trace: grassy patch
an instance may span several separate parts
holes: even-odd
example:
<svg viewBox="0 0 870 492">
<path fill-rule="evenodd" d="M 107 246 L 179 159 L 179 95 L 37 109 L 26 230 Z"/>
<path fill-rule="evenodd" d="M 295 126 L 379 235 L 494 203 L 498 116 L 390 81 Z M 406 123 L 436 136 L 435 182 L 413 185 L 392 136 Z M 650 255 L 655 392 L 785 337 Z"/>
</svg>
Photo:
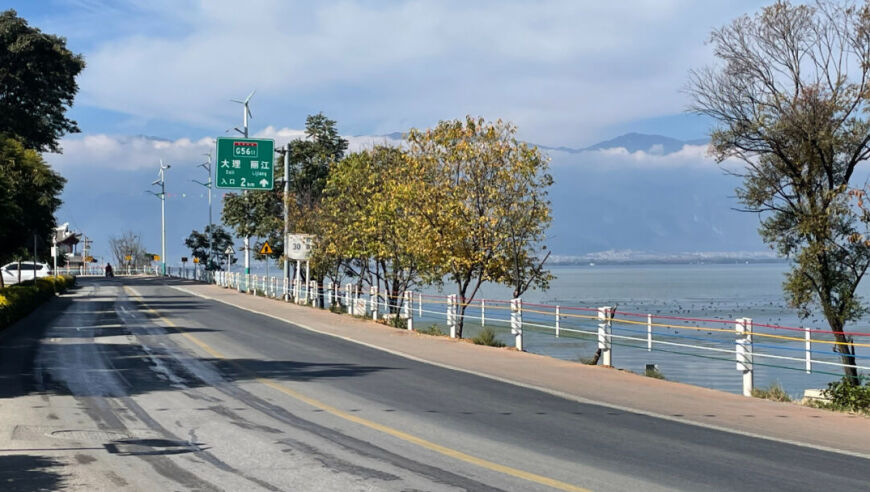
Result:
<svg viewBox="0 0 870 492">
<path fill-rule="evenodd" d="M 791 402 L 792 400 L 790 396 L 789 396 L 778 382 L 774 382 L 767 388 L 754 388 L 752 391 L 752 396 L 758 398 L 767 399 L 782 402 Z"/>
<path fill-rule="evenodd" d="M 418 333 L 435 336 L 446 336 L 446 334 L 437 324 L 432 324 L 420 330 L 416 330 Z"/>
<path fill-rule="evenodd" d="M 506 345 L 497 339 L 496 338 L 495 332 L 491 327 L 487 326 L 482 329 L 476 336 L 472 338 L 474 344 L 497 347 L 503 347 Z"/>
<path fill-rule="evenodd" d="M 656 379 L 666 380 L 666 378 L 656 365 L 649 364 L 645 367 L 644 376 Z"/>
<path fill-rule="evenodd" d="M 334 304 L 330 304 L 329 308 L 329 312 L 330 311 L 337 314 L 345 314 L 347 309 L 343 306 L 337 303 Z"/>
</svg>

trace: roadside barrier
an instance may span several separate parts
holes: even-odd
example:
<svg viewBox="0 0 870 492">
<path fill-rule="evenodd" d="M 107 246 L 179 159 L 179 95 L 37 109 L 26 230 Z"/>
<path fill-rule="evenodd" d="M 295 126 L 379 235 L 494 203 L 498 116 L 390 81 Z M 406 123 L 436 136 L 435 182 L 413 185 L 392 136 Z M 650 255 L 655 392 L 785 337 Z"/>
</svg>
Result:
<svg viewBox="0 0 870 492">
<path fill-rule="evenodd" d="M 371 286 L 365 296 L 360 284 L 317 283 L 225 272 L 214 272 L 201 280 L 238 291 L 388 322 L 413 330 L 427 322 L 443 322 L 450 337 L 458 337 L 459 326 L 490 327 L 505 335 L 510 334 L 517 350 L 526 350 L 524 332 L 548 333 L 557 338 L 583 339 L 597 344 L 602 364 L 611 366 L 619 351 L 625 349 L 653 351 L 717 361 L 732 361 L 742 378 L 744 396 L 750 396 L 754 387 L 754 371 L 756 366 L 839 376 L 843 367 L 852 367 L 870 372 L 870 356 L 857 353 L 858 349 L 866 353 L 870 345 L 870 332 L 844 332 L 839 340 L 828 330 L 757 323 L 747 316 L 731 320 L 684 317 L 645 313 L 622 312 L 610 306 L 590 307 L 524 303 L 521 299 L 503 300 L 491 299 L 461 300 L 455 295 L 435 295 L 409 291 L 392 294 Z M 852 351 L 855 364 L 844 364 L 837 350 L 844 345 Z"/>
</svg>

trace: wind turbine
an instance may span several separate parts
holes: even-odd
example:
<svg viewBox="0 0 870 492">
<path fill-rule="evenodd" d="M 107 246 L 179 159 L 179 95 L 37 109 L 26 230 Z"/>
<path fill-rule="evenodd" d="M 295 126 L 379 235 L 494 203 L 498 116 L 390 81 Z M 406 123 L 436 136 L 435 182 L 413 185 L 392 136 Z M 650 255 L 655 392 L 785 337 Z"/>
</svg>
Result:
<svg viewBox="0 0 870 492">
<path fill-rule="evenodd" d="M 230 99 L 232 101 L 243 105 L 243 125 L 244 131 L 237 128 L 233 128 L 240 133 L 246 138 L 248 138 L 248 119 L 253 117 L 249 107 L 249 103 L 256 90 L 252 90 L 252 92 L 243 100 Z M 250 273 L 250 237 L 246 236 L 244 239 L 245 259 L 245 270 L 246 278 Z M 247 195 L 248 190 L 244 190 L 244 195 Z M 248 285 L 246 280 L 246 287 Z"/>
<path fill-rule="evenodd" d="M 243 113 L 243 123 L 244 131 L 237 128 L 233 128 L 240 133 L 246 138 L 248 138 L 248 119 L 253 117 L 249 107 L 249 103 L 256 90 L 253 90 L 243 101 L 241 100 L 231 99 L 232 102 L 235 102 L 243 105 L 244 108 Z"/>
</svg>

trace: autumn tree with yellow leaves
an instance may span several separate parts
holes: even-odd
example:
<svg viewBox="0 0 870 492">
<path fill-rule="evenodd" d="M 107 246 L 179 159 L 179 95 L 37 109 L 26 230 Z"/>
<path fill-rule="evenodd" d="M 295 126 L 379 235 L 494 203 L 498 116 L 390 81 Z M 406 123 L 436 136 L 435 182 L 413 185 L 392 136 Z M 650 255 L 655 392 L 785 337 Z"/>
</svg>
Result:
<svg viewBox="0 0 870 492">
<path fill-rule="evenodd" d="M 442 121 L 436 127 L 423 131 L 412 128 L 406 137 L 408 152 L 407 169 L 410 220 L 415 237 L 413 252 L 435 268 L 427 271 L 429 281 L 445 280 L 454 284 L 459 303 L 457 336 L 461 337 L 465 310 L 485 282 L 495 282 L 513 287 L 516 298 L 532 287 L 545 288 L 553 276 L 543 268 L 547 255 L 543 255 L 545 233 L 552 219 L 547 193 L 553 179 L 548 173 L 548 159 L 536 148 L 516 139 L 516 126 L 502 121 L 489 122 L 481 118 L 467 117 L 463 120 Z"/>
<path fill-rule="evenodd" d="M 552 219 L 547 190 L 553 181 L 548 172 L 548 161 L 537 148 L 518 141 L 514 124 L 468 117 L 464 120 L 443 121 L 429 130 L 409 130 L 403 148 L 379 147 L 349 155 L 332 168 L 326 185 L 319 228 L 322 234 L 314 251 L 318 264 L 330 266 L 337 276 L 351 269 L 358 281 L 381 286 L 397 312 L 402 303 L 401 293 L 418 283 L 453 283 L 460 302 L 457 336 L 461 337 L 464 311 L 486 281 L 511 286 L 516 298 L 532 287 L 545 289 L 553 276 L 543 267 L 549 255 L 544 245 L 545 233 Z"/>
<path fill-rule="evenodd" d="M 326 184 L 320 218 L 320 238 L 315 249 L 315 263 L 333 278 L 339 278 L 344 272 L 351 271 L 359 282 L 378 287 L 379 292 L 387 299 L 390 312 L 397 313 L 402 303 L 402 294 L 419 282 L 421 271 L 429 271 L 425 256 L 418 254 L 420 250 L 413 244 L 421 238 L 414 233 L 411 209 L 414 203 L 413 194 L 416 190 L 410 178 L 407 157 L 401 149 L 385 146 L 377 146 L 372 149 L 352 153 L 332 167 Z"/>
</svg>

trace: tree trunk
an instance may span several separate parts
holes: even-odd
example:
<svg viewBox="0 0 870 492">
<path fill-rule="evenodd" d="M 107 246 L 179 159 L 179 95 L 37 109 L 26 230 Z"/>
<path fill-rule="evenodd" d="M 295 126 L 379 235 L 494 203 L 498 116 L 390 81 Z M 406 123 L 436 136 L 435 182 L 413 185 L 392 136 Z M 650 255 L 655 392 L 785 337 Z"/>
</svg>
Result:
<svg viewBox="0 0 870 492">
<path fill-rule="evenodd" d="M 854 347 L 851 340 L 840 330 L 834 332 L 835 339 L 838 343 L 835 347 L 835 352 L 839 353 L 841 361 L 844 365 L 843 370 L 844 370 L 845 378 L 851 385 L 856 386 L 860 385 L 860 380 L 856 364 L 856 358 L 854 354 Z"/>
<path fill-rule="evenodd" d="M 467 304 L 463 295 L 458 298 L 457 321 L 457 327 L 456 334 L 457 338 L 462 339 L 463 337 L 463 330 L 464 324 L 465 312 L 468 306 L 468 302 Z"/>
</svg>

